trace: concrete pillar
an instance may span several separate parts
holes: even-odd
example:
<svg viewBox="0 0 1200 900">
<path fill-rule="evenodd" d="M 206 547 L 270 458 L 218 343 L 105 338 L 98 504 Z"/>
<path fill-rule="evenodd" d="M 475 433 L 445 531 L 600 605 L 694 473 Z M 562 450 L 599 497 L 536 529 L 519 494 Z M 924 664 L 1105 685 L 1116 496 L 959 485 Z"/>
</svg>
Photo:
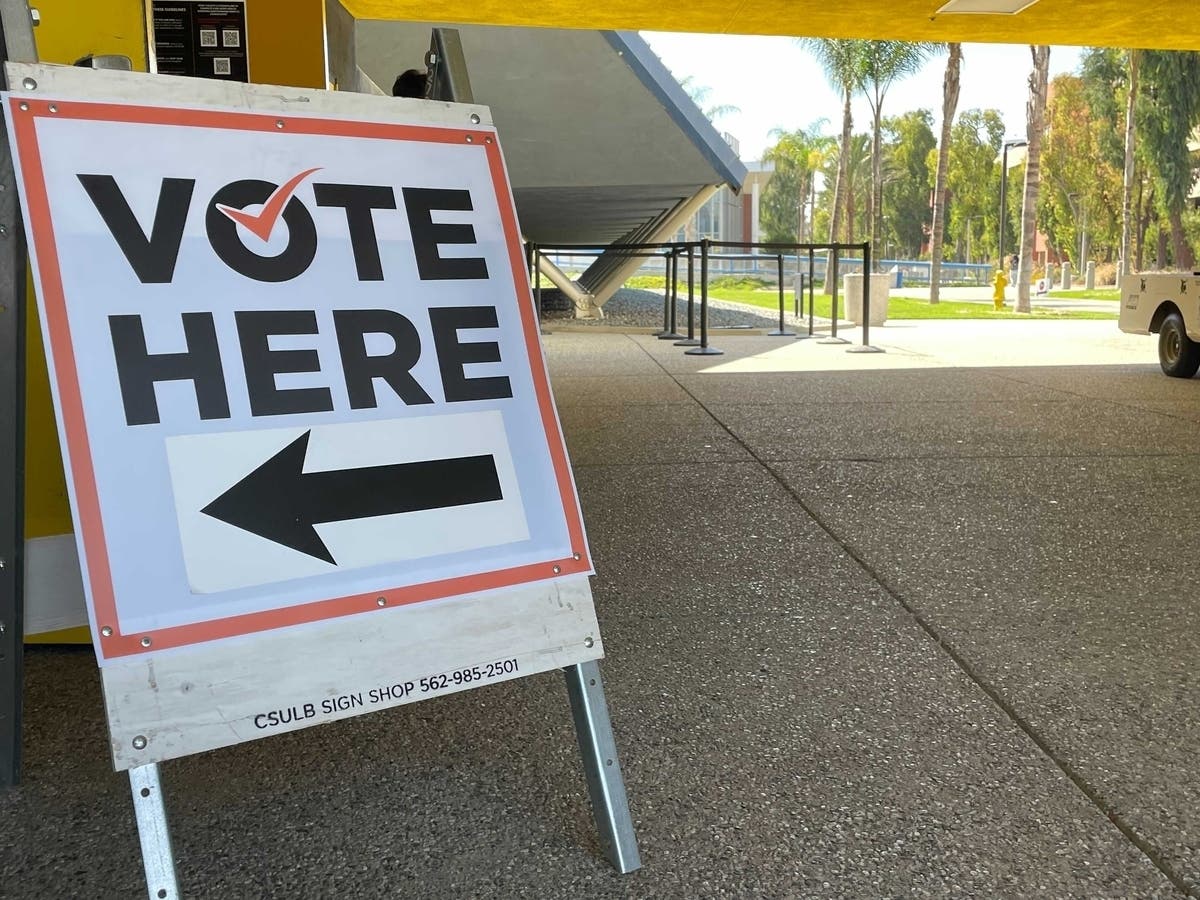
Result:
<svg viewBox="0 0 1200 900">
<path fill-rule="evenodd" d="M 653 231 L 640 237 L 639 242 L 652 243 L 665 240 L 693 217 L 698 209 L 716 192 L 720 185 L 709 185 L 703 187 L 691 198 L 678 204 Z M 597 318 L 603 315 L 597 311 L 645 261 L 643 257 L 631 256 L 628 260 L 613 269 L 600 283 L 593 286 L 593 295 L 588 309 L 577 309 L 577 318 Z M 620 244 L 611 246 L 610 250 L 619 251 Z"/>
<path fill-rule="evenodd" d="M 1095 286 L 1095 275 L 1096 265 L 1095 261 L 1089 260 L 1086 265 L 1085 284 L 1085 288 L 1088 290 L 1093 290 Z"/>
<path fill-rule="evenodd" d="M 751 233 L 749 238 L 749 242 L 756 243 L 760 242 L 760 227 L 759 223 L 760 207 L 760 188 L 758 180 L 756 179 L 751 182 Z"/>
<path fill-rule="evenodd" d="M 1072 283 L 1072 267 L 1070 262 L 1064 262 L 1062 268 L 1061 286 L 1062 290 L 1067 290 L 1071 289 Z"/>
<path fill-rule="evenodd" d="M 584 318 L 603 318 L 602 311 L 594 305 L 592 295 L 578 285 L 554 263 L 543 254 L 538 254 L 538 267 L 551 283 L 561 291 L 574 305 L 577 311 L 577 317 Z"/>
</svg>

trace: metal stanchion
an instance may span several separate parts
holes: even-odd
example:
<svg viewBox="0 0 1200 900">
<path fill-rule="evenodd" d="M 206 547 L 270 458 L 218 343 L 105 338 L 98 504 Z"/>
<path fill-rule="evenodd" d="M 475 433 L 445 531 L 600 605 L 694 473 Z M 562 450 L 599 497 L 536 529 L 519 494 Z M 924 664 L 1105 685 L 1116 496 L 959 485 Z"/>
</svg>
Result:
<svg viewBox="0 0 1200 900">
<path fill-rule="evenodd" d="M 688 326 L 687 338 L 675 342 L 675 346 L 681 346 L 694 347 L 700 345 L 695 336 L 694 323 L 694 253 L 695 245 L 690 242 L 687 246 L 688 259 L 687 264 L 688 298 L 687 309 Z"/>
<path fill-rule="evenodd" d="M 808 329 L 807 334 L 798 336 L 797 340 L 812 338 L 814 335 L 815 298 L 814 298 L 815 264 L 814 249 L 810 247 L 808 253 L 808 266 L 807 287 L 809 311 L 808 320 Z M 800 262 L 797 257 L 797 264 Z"/>
<path fill-rule="evenodd" d="M 678 289 L 677 285 L 678 271 L 678 247 L 672 247 L 664 258 L 666 279 L 666 287 L 664 295 L 664 331 L 656 335 L 661 340 L 668 340 L 677 341 L 684 337 L 677 332 L 677 309 Z"/>
<path fill-rule="evenodd" d="M 784 280 L 783 257 L 782 252 L 777 255 L 778 293 L 779 325 L 778 329 L 767 333 L 770 336 L 795 336 L 795 332 L 790 331 L 786 329 L 784 320 L 785 314 Z"/>
<path fill-rule="evenodd" d="M 686 355 L 722 355 L 723 351 L 708 345 L 708 306 L 707 286 L 708 278 L 708 254 L 710 242 L 707 238 L 700 242 L 701 252 L 701 298 L 700 321 L 700 344 L 685 351 Z"/>
<path fill-rule="evenodd" d="M 832 270 L 833 282 L 831 300 L 831 332 L 829 337 L 820 339 L 817 343 L 826 344 L 848 344 L 848 340 L 837 337 L 838 307 L 838 277 L 839 247 L 832 247 L 830 261 Z M 826 282 L 831 278 L 827 267 Z"/>
<path fill-rule="evenodd" d="M 663 328 L 658 332 L 653 336 L 663 340 L 672 330 L 670 318 L 670 297 L 668 281 L 669 273 L 664 278 L 663 319 Z M 669 271 L 669 263 L 667 268 Z"/>
<path fill-rule="evenodd" d="M 793 284 L 794 302 L 794 316 L 799 319 L 803 318 L 805 283 L 805 278 L 799 269 L 799 257 L 797 253 L 796 278 L 800 279 L 800 285 L 799 290 L 795 289 L 795 284 Z"/>
<path fill-rule="evenodd" d="M 862 345 L 849 347 L 846 352 L 859 353 L 872 353 L 885 352 L 880 348 L 871 346 L 869 342 L 870 312 L 871 258 L 871 251 L 870 242 L 863 244 L 863 267 L 864 271 L 863 280 L 862 315 Z"/>
</svg>

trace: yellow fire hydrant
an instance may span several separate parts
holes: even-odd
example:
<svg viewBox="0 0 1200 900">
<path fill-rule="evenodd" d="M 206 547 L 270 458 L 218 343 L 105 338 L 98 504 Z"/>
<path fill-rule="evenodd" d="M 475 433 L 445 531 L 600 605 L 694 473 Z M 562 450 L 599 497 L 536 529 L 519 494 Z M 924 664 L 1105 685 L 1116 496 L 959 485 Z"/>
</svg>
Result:
<svg viewBox="0 0 1200 900">
<path fill-rule="evenodd" d="M 1007 277 L 1002 269 L 997 269 L 994 278 L 994 289 L 993 294 L 994 308 L 998 311 L 1002 309 L 1005 301 L 1005 289 L 1008 283 Z"/>
</svg>

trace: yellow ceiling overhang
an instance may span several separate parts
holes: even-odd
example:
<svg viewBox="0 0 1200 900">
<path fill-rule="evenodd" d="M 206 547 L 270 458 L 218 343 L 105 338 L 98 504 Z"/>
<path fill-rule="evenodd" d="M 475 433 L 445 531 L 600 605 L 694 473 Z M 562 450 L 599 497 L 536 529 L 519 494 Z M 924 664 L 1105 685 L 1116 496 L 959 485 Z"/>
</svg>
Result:
<svg viewBox="0 0 1200 900">
<path fill-rule="evenodd" d="M 1163 0 L 1145 5 L 1127 0 L 1042 0 L 1018 15 L 934 15 L 945 0 L 787 0 L 693 0 L 667 5 L 636 0 L 542 0 L 536 3 L 515 3 L 510 0 L 443 0 L 434 8 L 414 0 L 341 0 L 346 9 L 358 19 L 460 22 L 465 24 L 807 36 L 841 38 L 1130 47 L 1165 49 L 1200 49 L 1200 21 L 1196 0 Z M 754 60 L 729 59 L 730 66 L 754 66 Z"/>
</svg>

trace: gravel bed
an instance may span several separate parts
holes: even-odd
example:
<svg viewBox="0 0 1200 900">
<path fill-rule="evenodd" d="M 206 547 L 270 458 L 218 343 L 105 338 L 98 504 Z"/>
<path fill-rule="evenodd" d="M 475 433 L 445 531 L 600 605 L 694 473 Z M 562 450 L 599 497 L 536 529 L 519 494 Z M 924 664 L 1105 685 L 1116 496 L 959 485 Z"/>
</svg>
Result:
<svg viewBox="0 0 1200 900">
<path fill-rule="evenodd" d="M 619 290 L 603 305 L 604 319 L 577 319 L 569 302 L 556 290 L 543 290 L 543 318 L 549 320 L 570 320 L 572 324 L 606 327 L 646 328 L 661 329 L 663 322 L 663 296 L 661 291 L 624 288 Z M 775 328 L 778 323 L 778 316 L 758 307 L 709 298 L 709 328 Z M 678 330 L 685 331 L 687 320 L 687 298 L 682 296 L 677 307 Z M 699 300 L 697 296 L 695 313 L 699 327 Z M 786 320 L 792 321 L 789 305 Z"/>
</svg>

